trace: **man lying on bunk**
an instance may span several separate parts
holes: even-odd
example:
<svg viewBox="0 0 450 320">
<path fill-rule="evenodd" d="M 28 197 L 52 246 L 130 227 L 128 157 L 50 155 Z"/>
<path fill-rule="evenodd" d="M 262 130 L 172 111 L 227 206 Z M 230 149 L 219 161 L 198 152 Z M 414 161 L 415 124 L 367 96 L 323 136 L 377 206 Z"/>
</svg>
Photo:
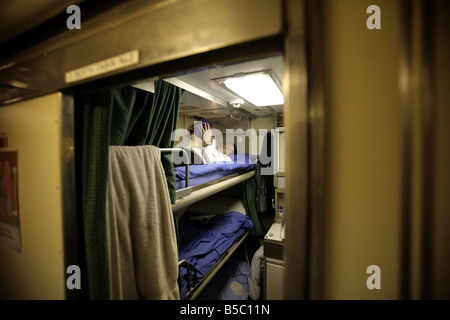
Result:
<svg viewBox="0 0 450 320">
<path fill-rule="evenodd" d="M 211 127 L 209 122 L 202 125 L 202 131 L 203 139 L 205 143 L 205 147 L 203 149 L 203 156 L 207 163 L 218 162 L 231 162 L 232 160 L 229 155 L 234 153 L 235 147 L 231 144 L 224 144 L 222 147 L 222 152 L 217 149 L 212 142 L 212 132 Z"/>
<path fill-rule="evenodd" d="M 202 155 L 206 163 L 221 162 L 231 162 L 233 161 L 229 155 L 236 154 L 237 148 L 232 144 L 225 144 L 216 148 L 215 147 L 212 140 L 212 123 L 205 119 L 202 119 L 201 128 L 192 129 L 193 127 L 189 130 L 191 134 L 191 146 L 194 148 L 202 148 L 198 146 L 203 144 L 201 141 L 199 142 L 195 140 L 202 138 L 203 143 L 204 141 L 204 146 L 202 151 Z"/>
</svg>

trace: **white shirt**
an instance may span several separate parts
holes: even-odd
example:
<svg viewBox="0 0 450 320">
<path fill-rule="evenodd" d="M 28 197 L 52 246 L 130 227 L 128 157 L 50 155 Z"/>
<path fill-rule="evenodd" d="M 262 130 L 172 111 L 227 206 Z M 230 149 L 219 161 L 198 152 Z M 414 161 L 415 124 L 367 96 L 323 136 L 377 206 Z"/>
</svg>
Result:
<svg viewBox="0 0 450 320">
<path fill-rule="evenodd" d="M 203 148 L 203 158 L 205 159 L 206 163 L 221 162 L 232 162 L 232 160 L 228 155 L 224 154 L 215 148 L 213 144 L 210 144 Z"/>
</svg>

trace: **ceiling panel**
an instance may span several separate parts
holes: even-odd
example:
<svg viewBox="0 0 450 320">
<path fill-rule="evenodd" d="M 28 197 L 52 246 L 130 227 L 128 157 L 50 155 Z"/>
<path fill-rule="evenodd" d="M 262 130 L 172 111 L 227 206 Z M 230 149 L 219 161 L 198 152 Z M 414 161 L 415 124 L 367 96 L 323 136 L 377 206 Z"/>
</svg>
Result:
<svg viewBox="0 0 450 320">
<path fill-rule="evenodd" d="M 209 112 L 208 116 L 213 116 L 212 111 L 216 117 L 229 117 L 232 115 L 240 114 L 247 117 L 251 116 L 258 117 L 268 116 L 283 112 L 283 106 L 256 107 L 252 105 L 245 104 L 238 108 L 231 107 L 228 103 L 241 99 L 224 88 L 215 83 L 212 79 L 233 75 L 237 73 L 244 73 L 268 70 L 272 70 L 280 83 L 282 84 L 283 76 L 283 56 L 276 56 L 263 59 L 250 61 L 231 65 L 215 66 L 203 71 L 177 76 L 176 79 L 166 79 L 176 85 L 182 85 L 187 91 L 183 99 L 180 109 L 180 114 L 184 115 L 199 116 L 206 116 L 204 112 Z M 186 106 L 195 106 L 201 108 L 201 110 L 189 110 Z"/>
<path fill-rule="evenodd" d="M 45 22 L 61 13 L 65 13 L 68 6 L 80 4 L 80 3 L 85 1 L 75 0 L 68 1 L 64 0 L 2 0 L 0 3 L 0 43 L 5 42 Z"/>
</svg>

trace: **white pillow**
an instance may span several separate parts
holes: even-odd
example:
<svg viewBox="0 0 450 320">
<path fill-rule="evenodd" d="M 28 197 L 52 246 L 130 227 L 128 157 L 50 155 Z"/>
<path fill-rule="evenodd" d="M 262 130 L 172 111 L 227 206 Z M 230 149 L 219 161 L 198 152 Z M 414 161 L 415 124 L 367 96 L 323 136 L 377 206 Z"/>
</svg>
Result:
<svg viewBox="0 0 450 320">
<path fill-rule="evenodd" d="M 186 212 L 193 211 L 205 215 L 215 215 L 224 214 L 233 211 L 241 212 L 246 216 L 246 212 L 243 204 L 242 199 L 233 198 L 227 197 L 215 196 L 211 196 L 193 204 L 187 208 Z"/>
</svg>

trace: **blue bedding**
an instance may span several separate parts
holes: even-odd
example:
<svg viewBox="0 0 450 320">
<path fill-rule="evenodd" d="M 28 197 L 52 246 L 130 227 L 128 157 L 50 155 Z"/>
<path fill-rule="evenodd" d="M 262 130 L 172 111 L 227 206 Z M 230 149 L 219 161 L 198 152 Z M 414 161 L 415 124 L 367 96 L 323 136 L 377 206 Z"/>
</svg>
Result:
<svg viewBox="0 0 450 320">
<path fill-rule="evenodd" d="M 252 170 L 254 168 L 254 164 L 256 160 L 256 156 L 252 156 L 248 154 L 238 154 L 232 156 L 232 162 L 220 162 L 198 165 L 189 165 L 189 186 L 194 186 L 233 174 L 239 172 L 244 172 Z M 184 166 L 175 167 L 176 183 L 176 190 L 185 188 L 186 171 Z"/>
<path fill-rule="evenodd" d="M 209 220 L 207 224 L 189 218 L 199 215 L 193 212 L 186 212 L 179 221 L 179 260 L 186 260 L 195 267 L 196 271 L 197 281 L 201 280 L 214 265 L 226 250 L 247 231 L 253 228 L 252 220 L 248 216 L 236 211 L 232 211 L 228 213 L 214 216 Z M 181 298 L 184 299 L 187 293 L 188 272 L 186 267 L 180 266 L 180 272 L 182 285 Z M 191 285 L 194 286 L 194 272 L 191 270 Z"/>
<path fill-rule="evenodd" d="M 249 296 L 251 268 L 247 262 L 234 259 L 230 259 L 214 277 L 213 281 L 209 283 L 197 298 L 197 300 L 247 300 Z"/>
</svg>

